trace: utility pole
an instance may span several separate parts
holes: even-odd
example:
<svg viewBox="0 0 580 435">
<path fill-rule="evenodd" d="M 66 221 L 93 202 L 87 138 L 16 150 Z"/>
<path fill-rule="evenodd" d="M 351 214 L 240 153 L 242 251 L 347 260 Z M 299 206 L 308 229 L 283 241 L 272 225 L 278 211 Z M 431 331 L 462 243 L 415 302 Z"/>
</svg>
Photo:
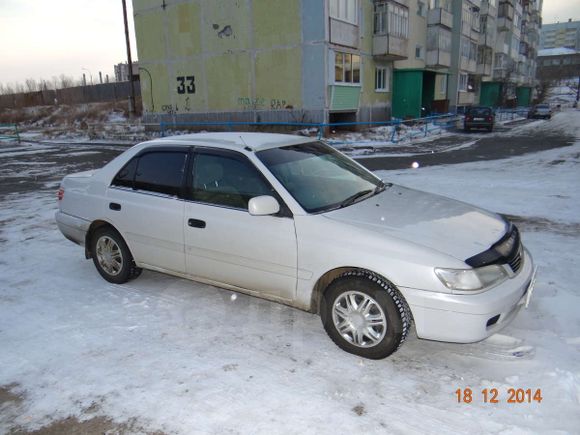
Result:
<svg viewBox="0 0 580 435">
<path fill-rule="evenodd" d="M 128 66 L 129 78 L 130 82 L 131 94 L 129 104 L 129 111 L 133 116 L 135 113 L 135 91 L 134 84 L 132 63 L 128 24 L 127 15 L 126 0 L 122 0 L 123 12 L 125 32 L 126 45 L 128 62 Z"/>
</svg>

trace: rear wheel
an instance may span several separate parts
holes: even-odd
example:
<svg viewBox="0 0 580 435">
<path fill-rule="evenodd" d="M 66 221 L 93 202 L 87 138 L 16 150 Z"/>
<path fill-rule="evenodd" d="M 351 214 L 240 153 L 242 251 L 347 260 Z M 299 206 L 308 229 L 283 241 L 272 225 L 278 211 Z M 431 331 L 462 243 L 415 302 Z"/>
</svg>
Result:
<svg viewBox="0 0 580 435">
<path fill-rule="evenodd" d="M 404 341 L 412 325 L 412 318 L 410 309 L 400 293 L 392 284 L 375 274 L 365 271 L 352 271 L 342 275 L 331 283 L 323 296 L 321 307 L 322 322 L 326 331 L 335 344 L 345 351 L 365 358 L 376 359 L 386 358 L 398 349 Z"/>
<path fill-rule="evenodd" d="M 113 283 L 120 284 L 124 283 L 140 275 L 142 270 L 136 267 L 132 256 L 125 242 L 119 233 L 110 227 L 104 227 L 96 230 L 91 239 L 91 252 L 94 264 L 101 276 L 106 280 Z"/>
</svg>

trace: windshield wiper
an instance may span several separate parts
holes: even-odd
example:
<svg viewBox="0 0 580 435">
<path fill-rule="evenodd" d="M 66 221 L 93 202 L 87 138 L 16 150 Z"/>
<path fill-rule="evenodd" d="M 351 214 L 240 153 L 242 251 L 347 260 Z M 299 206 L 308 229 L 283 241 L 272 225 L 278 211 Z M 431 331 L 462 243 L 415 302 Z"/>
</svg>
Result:
<svg viewBox="0 0 580 435">
<path fill-rule="evenodd" d="M 364 190 L 356 193 L 347 198 L 343 201 L 340 204 L 340 208 L 343 208 L 348 206 L 354 203 L 358 199 L 362 197 L 375 192 L 374 190 L 370 189 L 366 190 Z"/>
<path fill-rule="evenodd" d="M 382 192 L 383 191 L 387 188 L 387 184 L 381 181 L 381 183 L 375 187 L 374 192 L 375 195 Z"/>
</svg>

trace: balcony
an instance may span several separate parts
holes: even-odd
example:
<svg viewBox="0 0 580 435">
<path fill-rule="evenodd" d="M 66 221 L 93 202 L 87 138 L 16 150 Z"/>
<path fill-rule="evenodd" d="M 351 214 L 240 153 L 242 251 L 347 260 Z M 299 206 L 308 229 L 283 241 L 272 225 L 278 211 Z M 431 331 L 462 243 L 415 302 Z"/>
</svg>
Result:
<svg viewBox="0 0 580 435">
<path fill-rule="evenodd" d="M 480 33 L 478 42 L 480 46 L 492 48 L 495 48 L 496 41 L 495 32 L 490 31 L 485 33 Z"/>
<path fill-rule="evenodd" d="M 440 25 L 451 29 L 453 25 L 453 14 L 446 10 L 442 8 L 438 8 L 429 10 L 427 19 L 428 25 Z"/>
<path fill-rule="evenodd" d="M 497 22 L 497 30 L 500 31 L 507 31 L 511 30 L 513 26 L 513 22 L 511 18 L 505 17 L 498 17 Z"/>
<path fill-rule="evenodd" d="M 492 74 L 492 67 L 491 63 L 483 63 L 481 64 L 477 64 L 476 73 L 476 75 L 485 76 L 491 76 Z"/>
<path fill-rule="evenodd" d="M 472 73 L 475 73 L 477 68 L 476 61 L 473 59 L 471 59 L 461 56 L 460 59 L 459 67 L 461 71 Z"/>
<path fill-rule="evenodd" d="M 460 106 L 469 105 L 473 105 L 475 101 L 475 93 L 471 92 L 460 91 L 459 93 L 458 91 L 458 105 Z"/>
<path fill-rule="evenodd" d="M 484 0 L 482 3 L 480 11 L 480 15 L 483 16 L 487 15 L 489 16 L 496 17 L 497 15 L 497 8 L 494 4 L 490 4 L 489 0 Z"/>
<path fill-rule="evenodd" d="M 426 66 L 433 68 L 447 68 L 451 66 L 451 53 L 447 51 L 444 51 L 436 49 L 434 50 L 427 50 L 426 59 Z"/>
<path fill-rule="evenodd" d="M 373 50 L 372 52 L 373 56 L 381 58 L 385 60 L 402 60 L 408 58 L 408 39 L 387 34 L 383 35 L 373 35 Z"/>
<path fill-rule="evenodd" d="M 408 58 L 409 11 L 407 6 L 407 2 L 394 2 L 390 1 L 378 1 L 374 3 L 373 44 L 372 52 L 373 56 L 386 60 L 402 60 Z M 400 18 L 396 21 L 394 17 Z"/>
<path fill-rule="evenodd" d="M 330 17 L 330 42 L 338 45 L 356 48 L 358 48 L 359 40 L 359 27 L 355 25 L 339 20 Z"/>
</svg>

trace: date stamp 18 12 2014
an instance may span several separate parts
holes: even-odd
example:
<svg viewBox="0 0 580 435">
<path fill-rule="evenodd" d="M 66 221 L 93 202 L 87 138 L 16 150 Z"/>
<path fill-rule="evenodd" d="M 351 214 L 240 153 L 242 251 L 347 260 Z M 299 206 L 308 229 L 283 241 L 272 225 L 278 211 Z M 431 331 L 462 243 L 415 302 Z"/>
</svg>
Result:
<svg viewBox="0 0 580 435">
<path fill-rule="evenodd" d="M 524 404 L 541 403 L 543 399 L 541 388 L 531 389 L 533 388 L 509 388 L 504 391 L 497 388 L 486 388 L 476 391 L 471 388 L 467 387 L 465 388 L 458 388 L 455 392 L 455 396 L 458 403 L 463 403 L 467 404 L 475 402 L 494 404 L 502 403 L 515 404 Z"/>
</svg>

